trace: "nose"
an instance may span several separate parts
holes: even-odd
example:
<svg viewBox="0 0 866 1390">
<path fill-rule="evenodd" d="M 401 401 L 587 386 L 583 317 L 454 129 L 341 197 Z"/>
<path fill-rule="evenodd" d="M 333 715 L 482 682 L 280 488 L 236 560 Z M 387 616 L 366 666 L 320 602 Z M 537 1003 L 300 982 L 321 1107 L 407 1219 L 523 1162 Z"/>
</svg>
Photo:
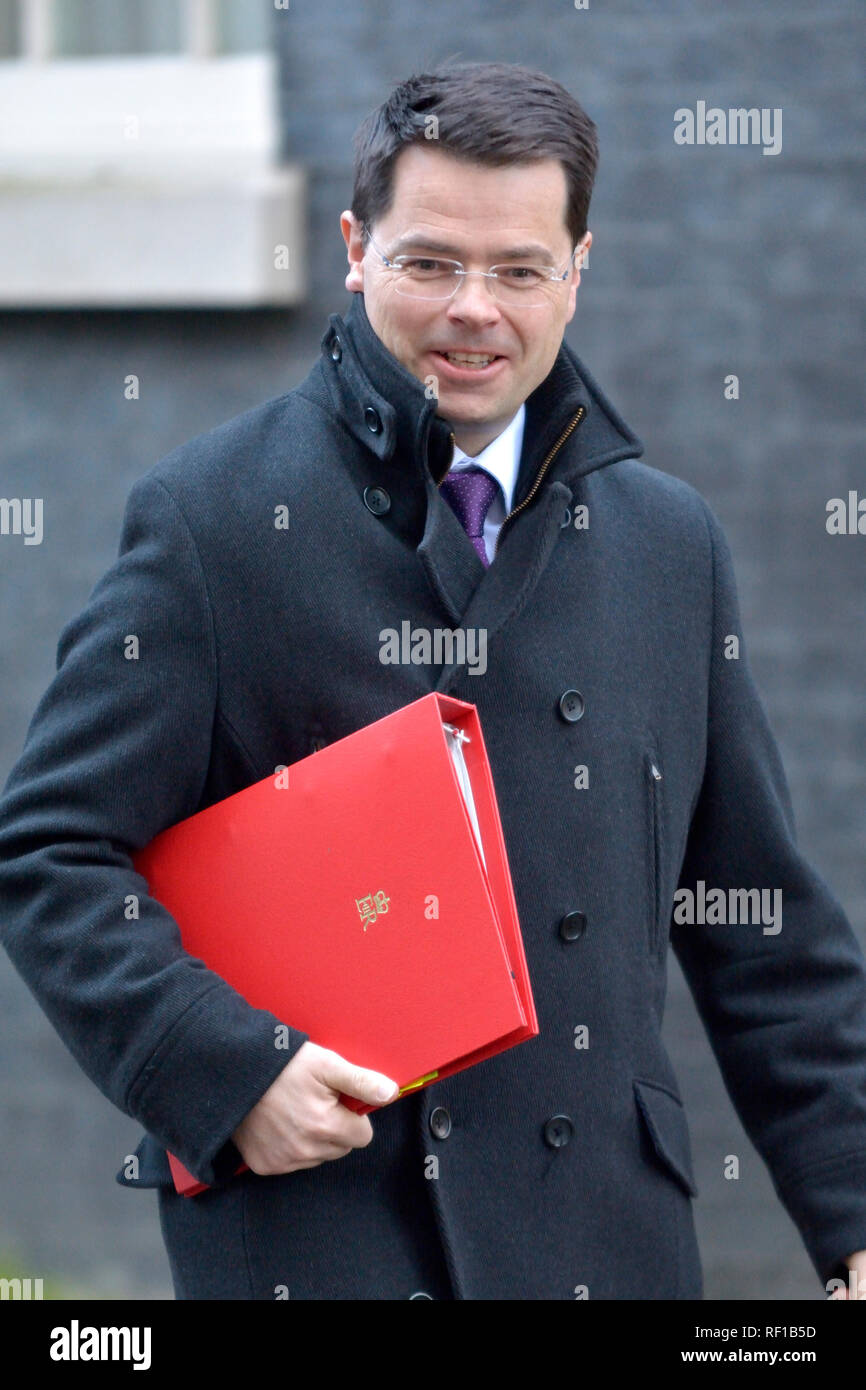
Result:
<svg viewBox="0 0 866 1390">
<path fill-rule="evenodd" d="M 492 292 L 492 283 L 483 274 L 476 272 L 469 272 L 461 277 L 457 290 L 447 304 L 448 317 L 456 321 L 470 322 L 474 324 L 485 324 L 498 321 L 501 316 L 500 310 Z"/>
</svg>

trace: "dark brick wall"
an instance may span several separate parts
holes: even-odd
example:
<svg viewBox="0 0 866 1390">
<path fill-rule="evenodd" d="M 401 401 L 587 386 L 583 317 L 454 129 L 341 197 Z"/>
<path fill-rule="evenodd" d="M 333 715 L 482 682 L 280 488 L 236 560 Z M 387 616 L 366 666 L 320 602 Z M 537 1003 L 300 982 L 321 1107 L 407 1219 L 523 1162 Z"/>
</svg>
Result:
<svg viewBox="0 0 866 1390">
<path fill-rule="evenodd" d="M 356 123 L 403 76 L 447 55 L 528 62 L 552 73 L 578 96 L 600 128 L 601 162 L 590 218 L 595 241 L 568 338 L 647 446 L 646 461 L 695 483 L 718 513 L 734 549 L 750 654 L 789 773 L 802 846 L 840 896 L 862 940 L 866 940 L 866 537 L 829 537 L 824 527 L 827 498 L 866 487 L 862 448 L 864 105 L 864 11 L 856 1 L 591 0 L 587 12 L 563 3 L 336 4 L 323 0 L 275 14 L 286 152 L 311 168 L 313 294 L 303 314 L 9 315 L 0 342 L 1 494 L 46 497 L 46 541 L 28 549 L 0 537 L 0 665 L 5 717 L 0 728 L 0 776 L 6 776 L 53 664 L 57 634 L 114 556 L 124 496 L 134 478 L 178 441 L 292 385 L 305 371 L 330 311 L 344 307 L 344 250 L 337 218 L 350 199 L 350 142 Z M 112 1173 L 137 1133 L 83 1078 L 7 964 L 0 960 L 0 1172 L 0 1250 L 15 1242 L 35 1276 L 53 1267 L 108 1288 L 167 1292 L 153 1199 L 114 1188 Z M 701 1195 L 696 1205 L 709 1298 L 818 1297 L 820 1292 L 797 1235 L 737 1122 L 678 970 L 673 968 L 667 1034 L 690 1114 Z M 674 110 L 702 100 L 710 106 L 783 108 L 783 152 L 764 157 L 758 147 L 679 147 L 673 142 Z M 142 377 L 142 400 L 124 402 L 121 378 L 131 370 Z M 723 1156 L 740 1155 L 740 1181 L 723 1180 Z M 739 375 L 740 400 L 723 399 L 723 377 Z"/>
</svg>

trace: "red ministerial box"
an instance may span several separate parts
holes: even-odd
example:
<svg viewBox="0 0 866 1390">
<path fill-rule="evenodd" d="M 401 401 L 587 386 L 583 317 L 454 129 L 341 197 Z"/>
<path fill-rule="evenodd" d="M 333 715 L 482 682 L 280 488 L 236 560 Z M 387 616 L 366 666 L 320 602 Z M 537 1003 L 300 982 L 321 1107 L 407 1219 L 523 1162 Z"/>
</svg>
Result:
<svg viewBox="0 0 866 1390">
<path fill-rule="evenodd" d="M 225 979 L 248 1000 L 353 1062 L 391 1076 L 403 1092 L 420 1089 L 539 1033 L 491 773 L 475 705 L 433 692 L 166 829 L 133 857 L 134 866 L 178 923 L 184 948 Z M 177 1189 L 191 1195 L 204 1187 L 170 1154 Z M 377 1108 L 343 1095 L 341 1101 L 359 1114 Z"/>
</svg>

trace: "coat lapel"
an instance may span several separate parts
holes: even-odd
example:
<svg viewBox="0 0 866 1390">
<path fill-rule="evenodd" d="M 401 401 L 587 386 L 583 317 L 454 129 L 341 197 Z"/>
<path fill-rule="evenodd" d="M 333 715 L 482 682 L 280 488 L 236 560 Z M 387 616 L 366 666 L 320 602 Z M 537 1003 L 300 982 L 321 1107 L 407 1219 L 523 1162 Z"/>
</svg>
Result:
<svg viewBox="0 0 866 1390">
<path fill-rule="evenodd" d="M 445 609 L 453 625 L 465 626 L 464 617 L 478 588 L 486 579 L 488 573 L 452 509 L 439 494 L 437 484 L 431 480 L 428 487 L 428 504 L 425 530 L 417 551 L 432 591 Z"/>
<path fill-rule="evenodd" d="M 485 630 L 487 644 L 524 607 L 545 569 L 561 533 L 563 516 L 572 496 L 571 490 L 559 480 L 549 484 L 540 501 L 527 512 L 489 568 L 485 569 L 476 557 L 482 576 L 459 620 L 459 627 Z M 455 663 L 443 667 L 436 688 L 446 693 L 464 668 Z"/>
</svg>

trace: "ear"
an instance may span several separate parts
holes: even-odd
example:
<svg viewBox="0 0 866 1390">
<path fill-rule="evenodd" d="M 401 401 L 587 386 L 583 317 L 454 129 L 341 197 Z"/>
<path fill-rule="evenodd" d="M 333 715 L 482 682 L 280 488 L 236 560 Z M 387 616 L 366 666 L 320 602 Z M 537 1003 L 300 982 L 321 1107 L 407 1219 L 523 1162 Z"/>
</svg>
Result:
<svg viewBox="0 0 866 1390">
<path fill-rule="evenodd" d="M 592 240 L 592 233 L 587 231 L 575 251 L 575 268 L 569 288 L 569 295 L 565 322 L 570 322 L 575 313 L 577 292 L 581 277 L 581 268 L 586 260 L 588 264 L 588 255 Z"/>
<path fill-rule="evenodd" d="M 363 262 L 364 250 L 362 245 L 360 224 L 349 209 L 341 214 L 340 222 L 342 234 L 346 243 L 348 259 L 350 269 L 345 282 L 346 289 L 353 292 L 364 291 L 364 267 Z"/>
</svg>

